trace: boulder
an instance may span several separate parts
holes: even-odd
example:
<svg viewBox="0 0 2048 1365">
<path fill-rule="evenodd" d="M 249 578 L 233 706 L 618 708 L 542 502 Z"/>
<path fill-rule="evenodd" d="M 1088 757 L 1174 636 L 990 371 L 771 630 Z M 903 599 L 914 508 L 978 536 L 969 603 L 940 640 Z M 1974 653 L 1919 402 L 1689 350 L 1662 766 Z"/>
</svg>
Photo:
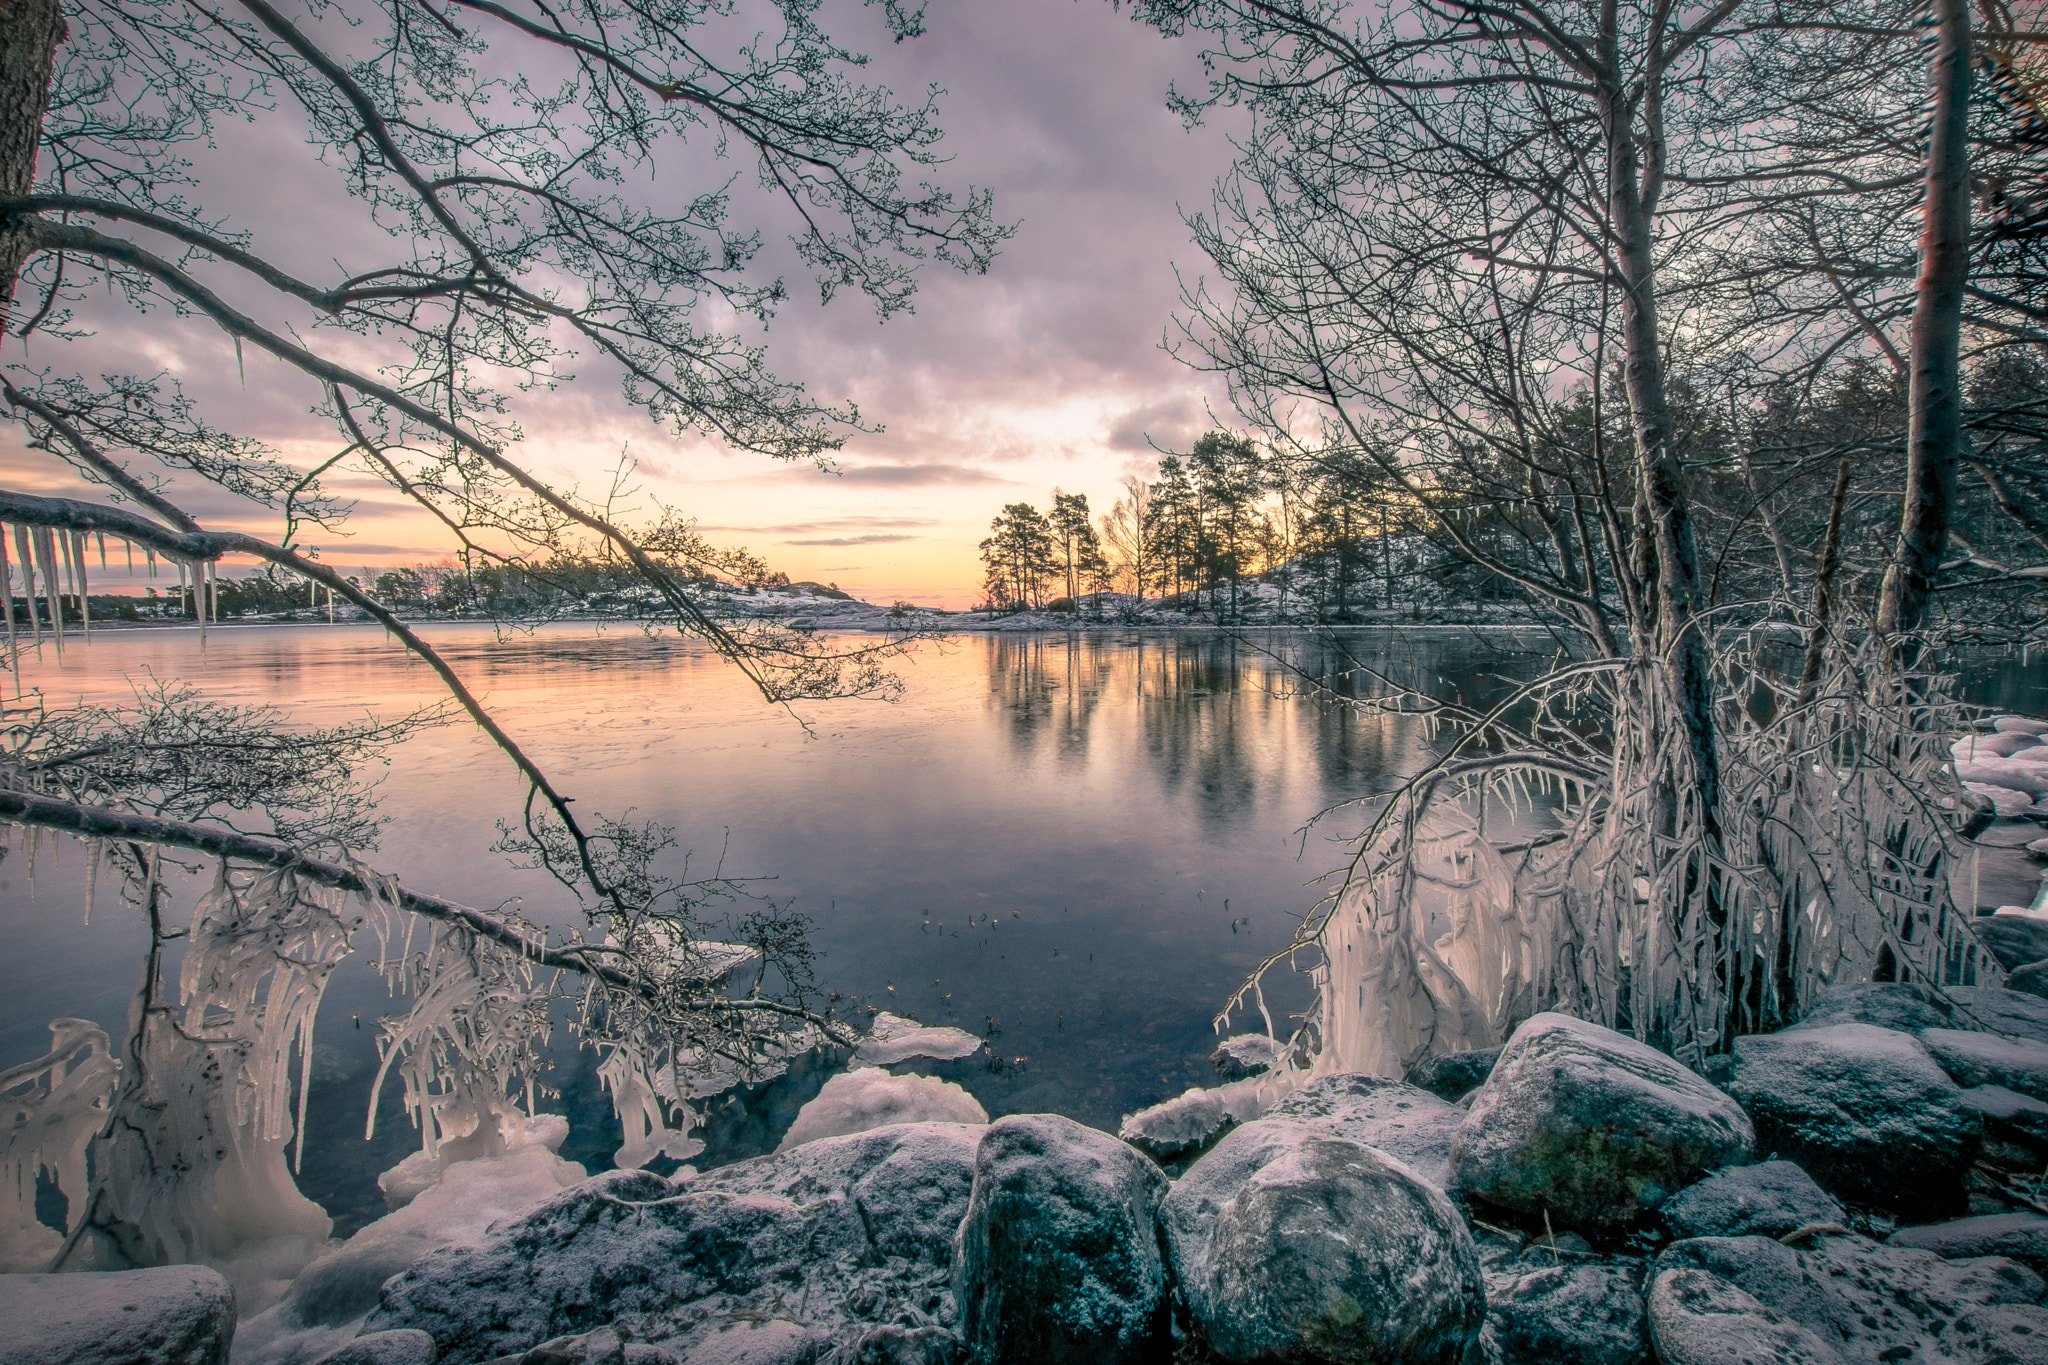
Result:
<svg viewBox="0 0 2048 1365">
<path fill-rule="evenodd" d="M 2015 992 L 2048 999 L 2048 960 L 2023 965 L 2009 972 L 2006 978 L 2006 988 Z"/>
<path fill-rule="evenodd" d="M 219 1272 L 201 1266 L 171 1266 L 122 1272 L 0 1275 L 0 1365 L 226 1365 L 236 1320 L 234 1297 L 227 1280 Z"/>
<path fill-rule="evenodd" d="M 526 1216 L 495 1228 L 478 1245 L 438 1250 L 386 1284 L 367 1331 L 415 1327 L 432 1335 L 445 1360 L 467 1362 L 523 1352 L 545 1342 L 628 1320 L 636 1340 L 690 1360 L 736 1316 L 803 1320 L 816 1350 L 885 1321 L 948 1328 L 953 1318 L 950 1279 L 953 1234 L 967 1210 L 976 1143 L 986 1127 L 920 1122 L 825 1139 L 674 1182 L 640 1171 L 612 1171 L 571 1187 Z"/>
<path fill-rule="evenodd" d="M 1757 1235 L 1779 1237 L 1814 1224 L 1840 1224 L 1846 1215 L 1842 1206 L 1819 1187 L 1798 1165 L 1785 1161 L 1767 1161 L 1756 1165 L 1726 1168 L 1687 1188 L 1665 1204 L 1661 1213 L 1666 1226 L 1676 1238 Z"/>
<path fill-rule="evenodd" d="M 561 1336 L 542 1343 L 521 1354 L 517 1359 L 519 1365 L 626 1365 L 625 1344 L 616 1330 L 608 1326 L 592 1332 Z"/>
<path fill-rule="evenodd" d="M 1464 1111 L 1419 1087 L 1365 1074 L 1341 1074 L 1318 1078 L 1280 1100 L 1269 1112 L 1271 1117 L 1295 1119 L 1315 1129 L 1366 1145 L 1399 1159 L 1414 1174 L 1439 1190 L 1449 1188 L 1449 1144 L 1465 1117 Z"/>
<path fill-rule="evenodd" d="M 1843 1024 L 1736 1039 L 1730 1091 L 1755 1122 L 1760 1148 L 1796 1162 L 1835 1196 L 1911 1213 L 1944 1212 L 1960 1203 L 1962 1178 L 1981 1148 L 1981 1127 L 1975 1110 L 1962 1100 L 1960 1090 L 1913 1035 L 1863 1024 Z"/>
<path fill-rule="evenodd" d="M 1948 1001 L 1926 987 L 1910 983 L 1870 982 L 1832 986 L 1819 993 L 1805 1017 L 1794 1028 L 1822 1028 L 1851 1022 L 1908 1032 L 1930 1027 L 1949 1027 L 1954 1025 L 1954 1008 Z"/>
<path fill-rule="evenodd" d="M 1485 1319 L 1486 1298 L 1477 1250 L 1449 1199 L 1392 1159 L 1358 1143 L 1303 1128 L 1293 1142 L 1253 1173 L 1217 1213 L 1209 1234 L 1199 1329 L 1211 1351 L 1227 1362 L 1284 1364 L 1339 1361 L 1368 1365 L 1459 1365 Z"/>
<path fill-rule="evenodd" d="M 1811 1330 L 1774 1311 L 1728 1281 L 1705 1271 L 1689 1268 L 1668 1270 L 1655 1276 L 1648 1299 L 1647 1317 L 1658 1359 L 1665 1365 L 1843 1365 L 1843 1357 Z"/>
<path fill-rule="evenodd" d="M 1700 1270 L 1722 1278 L 1774 1311 L 1810 1330 L 1847 1361 L 1959 1360 L 1988 1362 L 1985 1357 L 1954 1356 L 1945 1334 L 1956 1316 L 1983 1309 L 2025 1306 L 2048 1332 L 2048 1311 L 2036 1306 L 2044 1286 L 2038 1274 L 1999 1256 L 1951 1262 L 1923 1250 L 1886 1246 L 1850 1234 L 1817 1234 L 1790 1245 L 1763 1237 L 1703 1238 L 1672 1243 L 1657 1259 L 1657 1271 Z"/>
<path fill-rule="evenodd" d="M 1241 1123 L 1260 1117 L 1270 1101 L 1273 1084 L 1255 1076 L 1215 1088 L 1191 1088 L 1177 1097 L 1123 1116 L 1117 1137 L 1163 1164 L 1176 1165 L 1201 1154 Z"/>
<path fill-rule="evenodd" d="M 1245 1124 L 1233 1131 L 1175 1181 L 1161 1208 L 1160 1221 L 1170 1262 L 1184 1302 L 1198 1321 L 1207 1317 L 1208 1254 L 1216 1217 L 1253 1174 L 1303 1141 L 1316 1131 L 1295 1119 L 1265 1118 Z"/>
<path fill-rule="evenodd" d="M 1951 1078 L 1964 1087 L 1995 1085 L 2040 1100 L 2048 1100 L 2048 1044 L 1999 1034 L 1948 1029 L 1924 1029 L 1918 1037 Z"/>
<path fill-rule="evenodd" d="M 1488 1308 L 1485 1332 L 1492 1355 L 1504 1365 L 1546 1365 L 1566 1361 L 1581 1365 L 1643 1365 L 1651 1357 L 1646 1308 L 1633 1271 L 1614 1265 L 1561 1266 L 1543 1268 L 1488 1285 Z"/>
<path fill-rule="evenodd" d="M 1135 1360 L 1155 1347 L 1166 1326 L 1167 1276 L 1157 1233 L 1157 1211 L 1170 1186 L 1158 1168 L 1136 1151 L 1108 1135 L 1053 1114 L 1006 1117 L 985 1130 L 974 1156 L 972 1192 L 955 1240 L 953 1283 L 960 1331 L 971 1359 L 983 1365 L 1070 1362 L 1074 1365 Z"/>
<path fill-rule="evenodd" d="M 1499 1059 L 1502 1048 L 1494 1048 L 1450 1053 L 1424 1058 L 1408 1071 L 1407 1083 L 1430 1091 L 1446 1101 L 1456 1102 L 1485 1083 Z"/>
<path fill-rule="evenodd" d="M 359 1337 L 320 1359 L 317 1365 L 435 1365 L 438 1353 L 432 1337 L 423 1332 L 411 1329 L 401 1329 Z"/>
<path fill-rule="evenodd" d="M 1281 1054 L 1281 1046 L 1265 1034 L 1245 1034 L 1228 1038 L 1210 1054 L 1209 1060 L 1219 1079 L 1225 1082 L 1238 1081 L 1273 1070 L 1278 1064 Z"/>
<path fill-rule="evenodd" d="M 1999 1086 L 1989 1085 L 1964 1089 L 1962 1099 L 1978 1114 L 1984 1133 L 1982 1161 L 2000 1170 L 2037 1174 L 2048 1166 L 2048 1104 Z"/>
<path fill-rule="evenodd" d="M 1669 1057 L 1611 1030 L 1551 1012 L 1534 1016 L 1515 1032 L 1485 1085 L 1477 1092 L 1450 1148 L 1453 1186 L 1468 1196 L 1531 1219 L 1548 1215 L 1553 1224 L 1598 1234 L 1616 1232 L 1652 1212 L 1672 1194 L 1718 1167 L 1748 1161 L 1755 1139 L 1750 1121 L 1728 1096 Z"/>
<path fill-rule="evenodd" d="M 2048 1001 L 2034 995 L 1998 987 L 1950 987 L 1945 990 L 1956 1006 L 1958 1026 L 2041 1042 L 2048 1043 Z M 2017 917 L 1997 916 L 1996 921 L 2011 921 Z M 1980 926 L 1988 921 L 1978 920 L 1974 924 Z"/>
<path fill-rule="evenodd" d="M 688 1365 L 811 1365 L 820 1345 L 807 1330 L 795 1323 L 781 1318 L 743 1319 L 723 1321 L 694 1340 Z"/>
<path fill-rule="evenodd" d="M 1950 1260 L 2000 1255 L 2026 1266 L 2041 1275 L 2048 1276 L 2048 1218 L 2029 1212 L 1972 1217 L 1941 1224 L 1910 1227 L 1898 1230 L 1887 1239 L 1887 1245 L 1925 1250 Z"/>
<path fill-rule="evenodd" d="M 949 1331 L 934 1327 L 907 1327 L 897 1324 L 884 1324 L 866 1330 L 839 1352 L 837 1359 L 848 1365 L 955 1365 L 962 1353 L 959 1338 Z M 687 1365 L 700 1365 L 694 1358 Z"/>
<path fill-rule="evenodd" d="M 2048 958 L 2048 921 L 2026 916 L 1980 915 L 1967 921 L 1968 928 L 2004 969 L 2009 970 Z"/>
</svg>

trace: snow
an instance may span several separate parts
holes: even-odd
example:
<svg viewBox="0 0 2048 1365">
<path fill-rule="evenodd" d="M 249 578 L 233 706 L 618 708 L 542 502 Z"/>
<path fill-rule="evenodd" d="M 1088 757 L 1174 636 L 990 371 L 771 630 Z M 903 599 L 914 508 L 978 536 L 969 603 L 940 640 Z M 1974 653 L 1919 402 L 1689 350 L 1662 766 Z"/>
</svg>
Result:
<svg viewBox="0 0 2048 1365">
<path fill-rule="evenodd" d="M 783 1152 L 825 1138 L 849 1135 L 898 1124 L 932 1122 L 986 1125 L 989 1121 L 986 1109 L 959 1085 L 922 1075 L 894 1076 L 876 1067 L 863 1067 L 831 1077 L 816 1098 L 803 1106 L 777 1150 Z"/>
<path fill-rule="evenodd" d="M 1963 783 L 1965 789 L 1991 801 L 1999 818 L 2010 818 L 2024 814 L 2031 810 L 2034 804 L 2032 796 L 2026 792 L 1991 783 L 1965 779 Z M 1966 765 L 1958 764 L 1959 777 Z"/>
<path fill-rule="evenodd" d="M 554 1150 L 568 1134 L 565 1119 L 544 1114 L 513 1135 L 498 1154 L 466 1160 L 459 1157 L 460 1141 L 442 1143 L 436 1178 L 420 1189 L 414 1184 L 433 1167 L 420 1152 L 379 1178 L 388 1202 L 403 1194 L 393 1213 L 370 1224 L 305 1267 L 275 1305 L 244 1320 L 235 1338 L 234 1365 L 299 1365 L 318 1360 L 354 1337 L 377 1302 L 382 1282 L 432 1251 L 445 1246 L 478 1244 L 492 1225 L 521 1216 L 587 1177 L 582 1165 L 561 1159 Z"/>
<path fill-rule="evenodd" d="M 951 1060 L 970 1056 L 982 1048 L 982 1039 L 965 1031 L 947 1026 L 926 1026 L 884 1011 L 875 1017 L 867 1037 L 856 1049 L 851 1062 L 858 1066 L 885 1066 L 916 1058 Z"/>
<path fill-rule="evenodd" d="M 2003 715 L 1994 719 L 1992 723 L 1994 731 L 2003 734 L 2018 734 L 2048 737 L 2048 720 L 2012 715 Z"/>
</svg>

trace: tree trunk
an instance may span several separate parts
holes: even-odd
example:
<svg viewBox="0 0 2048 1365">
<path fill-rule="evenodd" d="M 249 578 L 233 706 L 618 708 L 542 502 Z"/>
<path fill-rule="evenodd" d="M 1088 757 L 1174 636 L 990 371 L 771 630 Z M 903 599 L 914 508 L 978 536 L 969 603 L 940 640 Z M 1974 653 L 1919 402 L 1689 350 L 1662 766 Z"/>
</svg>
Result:
<svg viewBox="0 0 2048 1365">
<path fill-rule="evenodd" d="M 0 0 L 0 199 L 25 197 L 31 187 L 42 123 L 46 112 L 56 47 L 65 35 L 65 26 L 58 0 Z M 30 249 L 28 233 L 10 219 L 0 219 L 0 312 L 0 334 L 8 328 L 16 279 Z"/>
<path fill-rule="evenodd" d="M 1965 0 L 1931 0 L 1938 37 L 1929 79 L 1931 113 L 1917 300 L 1911 327 L 1909 446 L 1900 535 L 1880 596 L 1877 625 L 1885 633 L 1911 632 L 1922 626 L 1946 541 L 1955 498 L 1962 431 L 1962 399 L 1959 355 L 1963 296 L 1968 273 L 1970 218 L 1967 112 L 1971 81 L 1969 8 Z"/>
</svg>

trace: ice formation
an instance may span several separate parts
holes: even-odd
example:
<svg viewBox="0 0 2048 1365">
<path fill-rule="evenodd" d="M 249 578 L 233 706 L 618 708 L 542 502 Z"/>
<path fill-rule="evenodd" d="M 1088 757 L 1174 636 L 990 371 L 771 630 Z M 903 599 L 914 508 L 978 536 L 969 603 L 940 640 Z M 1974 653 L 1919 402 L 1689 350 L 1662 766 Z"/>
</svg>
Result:
<svg viewBox="0 0 2048 1365">
<path fill-rule="evenodd" d="M 75 1223 L 87 1200 L 86 1150 L 104 1120 L 120 1072 L 105 1033 L 88 1021 L 64 1017 L 50 1022 L 51 1048 L 44 1056 L 0 1073 L 0 1197 L 7 1201 L 0 1219 L 0 1273 L 45 1271 L 62 1247 L 66 1233 L 37 1221 L 36 1204 L 37 1177 L 46 1173 L 67 1203 L 70 1223 Z"/>
<path fill-rule="evenodd" d="M 820 1139 L 847 1135 L 896 1124 L 932 1121 L 984 1125 L 989 1121 L 986 1109 L 959 1085 L 922 1075 L 895 1076 L 877 1067 L 862 1067 L 831 1077 L 817 1096 L 802 1107 L 777 1150 L 785 1151 Z"/>
<path fill-rule="evenodd" d="M 970 1033 L 950 1026 L 926 1026 L 884 1011 L 873 1019 L 868 1035 L 855 1050 L 851 1063 L 857 1066 L 884 1066 L 916 1058 L 950 1060 L 968 1057 L 981 1049 L 983 1040 Z"/>
</svg>

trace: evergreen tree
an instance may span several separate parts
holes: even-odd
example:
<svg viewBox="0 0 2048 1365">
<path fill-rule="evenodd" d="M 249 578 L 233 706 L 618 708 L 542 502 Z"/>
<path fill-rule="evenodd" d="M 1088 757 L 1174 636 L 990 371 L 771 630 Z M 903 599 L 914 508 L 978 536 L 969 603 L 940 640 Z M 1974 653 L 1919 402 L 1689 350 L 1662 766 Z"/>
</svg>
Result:
<svg viewBox="0 0 2048 1365">
<path fill-rule="evenodd" d="M 1008 503 L 991 522 L 991 533 L 979 546 L 986 573 L 985 582 L 991 604 L 1020 610 L 1041 604 L 1045 581 L 1061 566 L 1055 555 L 1056 542 L 1048 519 L 1028 502 Z"/>
</svg>

